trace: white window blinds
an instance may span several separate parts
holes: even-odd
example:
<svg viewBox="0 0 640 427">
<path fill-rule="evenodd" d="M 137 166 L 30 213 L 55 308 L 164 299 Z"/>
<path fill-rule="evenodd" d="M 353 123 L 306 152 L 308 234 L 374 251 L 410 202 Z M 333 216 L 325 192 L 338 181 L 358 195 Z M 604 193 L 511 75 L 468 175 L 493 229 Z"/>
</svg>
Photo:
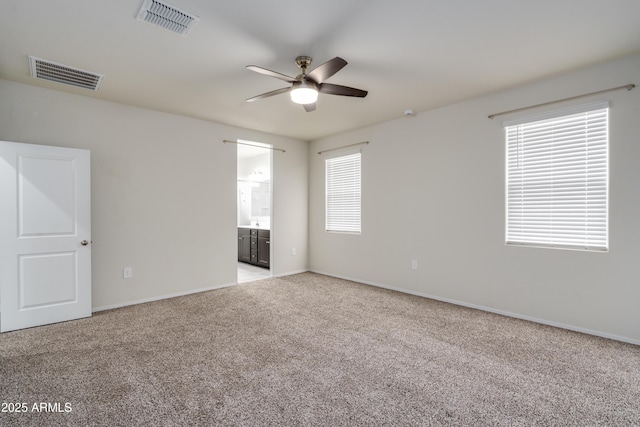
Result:
<svg viewBox="0 0 640 427">
<path fill-rule="evenodd" d="M 573 112 L 561 116 L 511 125 L 505 124 L 506 136 L 507 179 L 506 186 L 507 211 L 506 244 L 518 244 L 592 250 L 608 250 L 608 103 L 583 107 L 588 111 Z"/>
<path fill-rule="evenodd" d="M 325 159 L 325 190 L 326 204 L 325 227 L 326 231 L 356 233 L 361 233 L 361 152 L 328 158 Z"/>
</svg>

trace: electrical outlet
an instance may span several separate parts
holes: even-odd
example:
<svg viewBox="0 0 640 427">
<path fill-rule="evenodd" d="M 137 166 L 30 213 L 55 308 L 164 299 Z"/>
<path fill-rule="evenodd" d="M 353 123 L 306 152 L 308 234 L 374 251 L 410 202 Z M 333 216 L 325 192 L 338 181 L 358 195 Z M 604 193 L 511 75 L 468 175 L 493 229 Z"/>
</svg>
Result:
<svg viewBox="0 0 640 427">
<path fill-rule="evenodd" d="M 418 268 L 418 264 L 417 260 L 412 260 L 411 264 L 411 268 L 414 270 L 417 270 Z"/>
<path fill-rule="evenodd" d="M 296 256 L 297 252 L 295 247 L 291 249 L 291 254 L 292 256 Z"/>
<path fill-rule="evenodd" d="M 123 277 L 124 279 L 128 279 L 133 277 L 133 272 L 131 267 L 125 267 L 123 270 Z"/>
</svg>

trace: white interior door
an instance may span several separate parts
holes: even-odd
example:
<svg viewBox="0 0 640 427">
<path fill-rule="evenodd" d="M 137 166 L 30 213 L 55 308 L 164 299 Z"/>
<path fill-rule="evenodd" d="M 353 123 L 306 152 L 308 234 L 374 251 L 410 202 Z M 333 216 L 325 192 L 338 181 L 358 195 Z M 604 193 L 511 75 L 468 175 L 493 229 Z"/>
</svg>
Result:
<svg viewBox="0 0 640 427">
<path fill-rule="evenodd" d="M 8 331 L 91 316 L 90 171 L 90 152 L 86 150 L 16 143 L 0 141 L 0 332 Z"/>
</svg>

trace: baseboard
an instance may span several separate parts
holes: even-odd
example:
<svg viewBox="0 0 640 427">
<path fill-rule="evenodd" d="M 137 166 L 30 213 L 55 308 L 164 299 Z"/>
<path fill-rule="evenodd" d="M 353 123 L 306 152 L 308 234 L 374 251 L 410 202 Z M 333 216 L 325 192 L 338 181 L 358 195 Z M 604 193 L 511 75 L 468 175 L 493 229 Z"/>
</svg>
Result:
<svg viewBox="0 0 640 427">
<path fill-rule="evenodd" d="M 305 269 L 303 270 L 299 270 L 288 272 L 282 273 L 275 275 L 270 276 L 274 278 L 280 277 L 289 276 L 291 275 L 305 273 L 310 271 Z"/>
<path fill-rule="evenodd" d="M 175 293 L 169 294 L 137 300 L 111 305 L 93 308 L 92 307 L 92 312 L 96 312 L 125 307 L 127 306 L 141 304 L 156 301 L 187 295 L 203 292 L 220 289 L 237 285 L 237 283 L 232 283 L 203 288 Z"/>
<path fill-rule="evenodd" d="M 111 305 L 92 308 L 92 313 L 102 311 L 140 304 L 187 295 L 219 289 L 237 285 L 239 283 L 236 282 L 232 283 L 203 288 L 181 292 L 169 294 L 137 300 Z M 296 270 L 298 271 L 293 271 L 271 276 L 275 278 L 308 272 L 310 270 Z"/>
<path fill-rule="evenodd" d="M 350 281 L 381 288 L 422 297 L 488 312 L 550 326 L 614 340 L 636 345 L 640 345 L 640 341 L 630 338 L 566 324 L 506 311 L 484 306 L 474 304 L 430 294 L 418 292 L 391 286 L 380 283 L 367 281 L 356 278 L 342 276 L 316 270 L 309 270 L 311 272 Z"/>
</svg>

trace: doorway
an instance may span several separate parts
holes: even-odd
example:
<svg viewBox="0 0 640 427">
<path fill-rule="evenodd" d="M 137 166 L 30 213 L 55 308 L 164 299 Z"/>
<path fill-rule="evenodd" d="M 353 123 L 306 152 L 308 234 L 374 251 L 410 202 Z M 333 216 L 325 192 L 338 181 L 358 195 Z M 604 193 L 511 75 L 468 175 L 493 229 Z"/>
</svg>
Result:
<svg viewBox="0 0 640 427">
<path fill-rule="evenodd" d="M 238 241 L 237 283 L 242 283 L 271 277 L 272 258 L 271 243 L 272 195 L 272 151 L 270 145 L 250 141 L 238 140 L 237 151 L 237 225 Z"/>
</svg>

